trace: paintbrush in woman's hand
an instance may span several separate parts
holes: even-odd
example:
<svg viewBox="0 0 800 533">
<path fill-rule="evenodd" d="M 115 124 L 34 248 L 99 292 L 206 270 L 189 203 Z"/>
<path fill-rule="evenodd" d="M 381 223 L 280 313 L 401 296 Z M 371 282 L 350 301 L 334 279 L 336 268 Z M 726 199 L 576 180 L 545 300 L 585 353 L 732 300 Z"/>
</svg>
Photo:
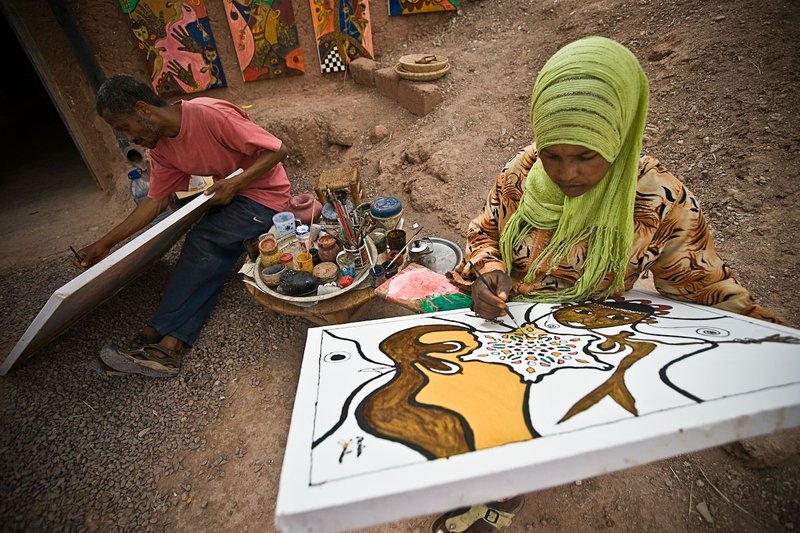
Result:
<svg viewBox="0 0 800 533">
<path fill-rule="evenodd" d="M 491 287 L 482 274 L 474 264 L 470 261 L 467 262 L 473 270 L 477 276 L 477 279 L 481 281 L 488 290 L 496 297 L 498 296 L 495 291 Z M 506 311 L 509 318 L 516 327 L 520 332 L 527 337 L 528 335 L 527 333 L 517 321 L 514 317 L 509 307 L 507 305 Z"/>
</svg>

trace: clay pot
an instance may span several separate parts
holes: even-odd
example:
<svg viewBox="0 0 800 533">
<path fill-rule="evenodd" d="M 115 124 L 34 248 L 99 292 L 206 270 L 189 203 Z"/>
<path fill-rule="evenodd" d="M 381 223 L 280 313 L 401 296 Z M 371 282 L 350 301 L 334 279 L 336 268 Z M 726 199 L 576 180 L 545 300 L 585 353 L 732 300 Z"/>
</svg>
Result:
<svg viewBox="0 0 800 533">
<path fill-rule="evenodd" d="M 289 209 L 303 224 L 310 225 L 315 222 L 320 218 L 322 211 L 322 204 L 317 200 L 316 196 L 310 193 L 302 193 L 292 197 L 289 202 Z M 312 215 L 313 210 L 313 221 L 311 220 Z"/>
</svg>

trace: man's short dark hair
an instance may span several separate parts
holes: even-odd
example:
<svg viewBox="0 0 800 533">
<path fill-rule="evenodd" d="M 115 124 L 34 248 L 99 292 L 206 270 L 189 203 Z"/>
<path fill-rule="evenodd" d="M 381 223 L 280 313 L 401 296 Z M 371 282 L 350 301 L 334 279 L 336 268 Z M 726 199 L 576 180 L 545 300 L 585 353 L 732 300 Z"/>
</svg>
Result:
<svg viewBox="0 0 800 533">
<path fill-rule="evenodd" d="M 169 105 L 166 101 L 155 93 L 151 86 L 138 80 L 130 75 L 118 74 L 107 79 L 98 89 L 96 99 L 96 111 L 100 116 L 106 111 L 116 114 L 121 113 L 133 113 L 136 102 L 141 101 L 159 107 Z"/>
</svg>

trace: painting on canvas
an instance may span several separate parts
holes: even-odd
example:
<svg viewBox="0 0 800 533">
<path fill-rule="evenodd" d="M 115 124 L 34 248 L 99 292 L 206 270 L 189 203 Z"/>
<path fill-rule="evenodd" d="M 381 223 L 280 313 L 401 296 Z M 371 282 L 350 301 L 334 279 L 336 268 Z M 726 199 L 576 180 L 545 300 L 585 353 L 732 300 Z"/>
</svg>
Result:
<svg viewBox="0 0 800 533">
<path fill-rule="evenodd" d="M 298 39 L 297 29 L 291 0 L 265 0 L 256 2 L 237 0 L 225 0 L 224 5 L 238 60 L 244 81 L 282 77 L 304 73 L 304 62 Z"/>
<path fill-rule="evenodd" d="M 514 490 L 528 491 L 733 440 L 730 433 L 763 433 L 800 422 L 800 331 L 704 307 L 674 302 L 649 293 L 631 292 L 623 298 L 562 304 L 511 304 L 521 330 L 507 320 L 485 321 L 464 310 L 310 329 L 286 454 L 276 515 L 279 524 L 305 527 L 319 518 L 345 529 L 512 495 Z M 569 459 L 570 468 L 558 467 L 556 475 L 511 479 L 529 467 L 541 471 Z M 587 463 L 578 462 L 585 453 L 607 458 Z M 655 445 L 641 447 L 649 439 Z"/>
<path fill-rule="evenodd" d="M 368 0 L 310 0 L 314 29 L 321 69 L 322 73 L 341 72 L 345 71 L 350 62 L 360 57 L 373 58 L 373 50 Z"/>
<path fill-rule="evenodd" d="M 211 89 L 225 87 L 226 83 L 221 63 L 206 11 L 204 0 L 120 0 L 121 9 L 129 16 L 132 32 L 149 67 L 153 89 L 161 96 L 195 93 Z"/>
<path fill-rule="evenodd" d="M 458 7 L 458 0 L 388 0 L 389 8 L 389 14 L 393 16 L 414 14 L 447 11 L 457 11 Z"/>
</svg>

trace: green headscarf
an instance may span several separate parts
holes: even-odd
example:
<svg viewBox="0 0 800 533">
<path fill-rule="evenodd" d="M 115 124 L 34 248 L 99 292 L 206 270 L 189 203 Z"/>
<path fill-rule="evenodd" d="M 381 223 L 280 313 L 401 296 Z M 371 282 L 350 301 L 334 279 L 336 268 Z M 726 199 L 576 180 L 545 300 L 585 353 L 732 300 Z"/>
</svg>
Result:
<svg viewBox="0 0 800 533">
<path fill-rule="evenodd" d="M 512 267 L 513 250 L 520 247 L 531 228 L 555 229 L 551 241 L 532 263 L 523 280 L 532 281 L 538 268 L 548 259 L 550 269 L 554 269 L 569 251 L 583 240 L 588 238 L 588 249 L 583 273 L 574 286 L 561 291 L 529 295 L 520 299 L 544 302 L 576 300 L 597 296 L 607 296 L 623 288 L 625 274 L 631 251 L 634 231 L 633 214 L 640 154 L 649 100 L 648 80 L 636 57 L 626 48 L 613 40 L 596 36 L 581 39 L 563 47 L 548 60 L 538 75 L 532 95 L 531 120 L 538 151 L 555 144 L 579 145 L 595 151 L 611 164 L 604 178 L 582 196 L 567 198 L 548 176 L 538 158 L 527 177 L 524 192 L 518 209 L 507 222 L 500 240 L 501 253 L 509 273 Z M 610 285 L 605 291 L 598 288 L 608 272 L 614 274 Z"/>
</svg>

